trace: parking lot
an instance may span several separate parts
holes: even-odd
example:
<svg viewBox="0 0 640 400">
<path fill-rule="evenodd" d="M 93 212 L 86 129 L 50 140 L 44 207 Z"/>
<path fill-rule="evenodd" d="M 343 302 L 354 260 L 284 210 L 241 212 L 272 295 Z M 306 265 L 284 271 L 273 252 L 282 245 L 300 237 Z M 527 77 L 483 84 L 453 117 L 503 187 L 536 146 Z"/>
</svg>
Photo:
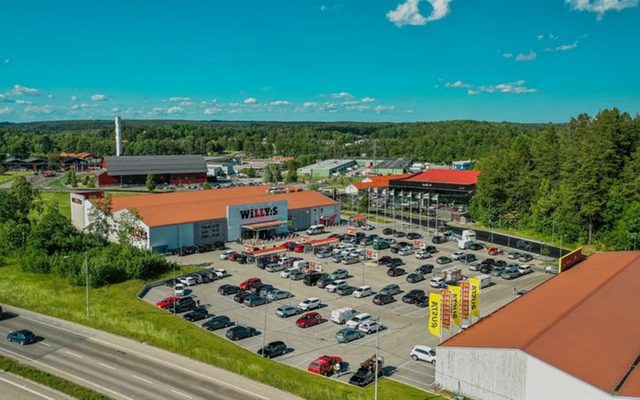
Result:
<svg viewBox="0 0 640 400">
<path fill-rule="evenodd" d="M 388 277 L 386 267 L 364 262 L 348 265 L 333 263 L 330 258 L 319 259 L 310 253 L 296 254 L 309 261 L 317 261 L 322 267 L 322 272 L 332 272 L 342 267 L 350 272 L 348 283 L 353 286 L 369 285 L 376 291 L 391 283 L 397 283 L 403 292 L 395 296 L 395 302 L 380 307 L 372 303 L 372 296 L 361 298 L 339 295 L 314 286 L 306 286 L 302 280 L 294 281 L 281 277 L 279 272 L 269 273 L 253 264 L 242 264 L 219 259 L 220 251 L 168 258 L 181 264 L 200 265 L 226 269 L 231 276 L 209 283 L 189 287 L 202 305 L 206 305 L 211 314 L 228 316 L 239 325 L 253 327 L 260 331 L 260 335 L 238 341 L 237 344 L 255 352 L 265 343 L 282 339 L 290 351 L 274 360 L 304 369 L 314 360 L 323 355 L 338 355 L 350 365 L 351 371 L 355 371 L 361 362 L 375 353 L 376 333 L 371 334 L 345 344 L 338 344 L 334 334 L 343 327 L 329 320 L 331 311 L 343 307 L 350 307 L 377 317 L 386 329 L 379 331 L 379 351 L 384 360 L 386 379 L 393 379 L 427 390 L 434 381 L 435 368 L 430 364 L 409 358 L 409 349 L 418 344 L 434 347 L 441 341 L 427 332 L 428 308 L 420 308 L 415 305 L 402 303 L 401 297 L 412 289 L 421 289 L 427 292 L 438 290 L 428 286 L 429 279 L 443 269 L 454 266 L 462 268 L 463 275 L 473 277 L 482 273 L 469 270 L 469 265 L 456 262 L 440 266 L 434 261 L 438 256 L 449 255 L 459 250 L 455 241 L 436 245 L 438 252 L 427 260 L 417 260 L 414 255 L 403 256 L 404 268 L 409 274 L 422 264 L 434 264 L 434 273 L 427 275 L 425 280 L 415 284 L 406 282 L 406 276 Z M 552 276 L 544 272 L 544 263 L 535 259 L 527 263 L 533 266 L 534 272 L 512 280 L 492 277 L 494 284 L 480 291 L 480 315 L 484 316 L 518 297 L 515 292 L 531 289 Z M 217 288 L 224 284 L 237 285 L 251 277 L 260 278 L 263 282 L 291 292 L 295 297 L 251 308 L 235 302 L 232 295 L 224 296 L 217 293 Z M 275 313 L 277 307 L 284 304 L 295 305 L 308 297 L 319 297 L 324 305 L 318 311 L 326 322 L 305 329 L 296 327 L 295 321 L 299 316 L 280 318 Z M 152 289 L 144 299 L 153 303 L 173 294 L 172 287 L 163 286 Z M 472 252 L 480 259 L 491 258 L 512 263 L 505 255 L 490 256 L 485 249 Z M 432 236 L 420 231 L 418 227 L 405 224 L 402 230 L 422 233 L 430 245 Z M 455 326 L 450 332 L 443 332 L 443 340 L 459 331 Z M 380 256 L 398 256 L 387 249 L 379 251 Z M 382 236 L 383 225 L 369 232 Z M 229 247 L 239 252 L 243 250 L 239 244 L 231 243 Z M 331 230 L 336 233 L 345 234 L 345 226 Z M 226 328 L 211 333 L 224 337 Z M 348 373 L 331 379 L 349 380 Z M 404 238 L 396 240 L 411 241 Z"/>
</svg>

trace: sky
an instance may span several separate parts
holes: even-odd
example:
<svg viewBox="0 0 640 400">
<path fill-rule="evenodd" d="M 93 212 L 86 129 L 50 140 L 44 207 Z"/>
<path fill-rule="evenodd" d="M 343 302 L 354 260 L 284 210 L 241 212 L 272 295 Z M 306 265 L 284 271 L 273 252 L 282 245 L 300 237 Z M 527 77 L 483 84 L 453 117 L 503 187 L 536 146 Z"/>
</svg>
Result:
<svg viewBox="0 0 640 400">
<path fill-rule="evenodd" d="M 12 122 L 69 119 L 106 119 L 119 115 L 124 119 L 265 120 L 296 121 L 432 121 L 462 119 L 525 122 L 563 122 L 581 113 L 596 114 L 600 109 L 616 107 L 633 114 L 640 112 L 640 0 L 199 0 L 4 0 L 0 8 L 3 17 L 0 31 L 0 121 Z"/>
</svg>

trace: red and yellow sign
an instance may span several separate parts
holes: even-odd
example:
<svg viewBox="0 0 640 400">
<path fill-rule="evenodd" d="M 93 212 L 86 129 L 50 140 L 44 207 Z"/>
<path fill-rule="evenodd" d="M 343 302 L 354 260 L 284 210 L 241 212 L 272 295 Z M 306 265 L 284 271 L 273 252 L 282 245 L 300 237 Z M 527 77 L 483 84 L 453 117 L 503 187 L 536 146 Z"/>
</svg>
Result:
<svg viewBox="0 0 640 400">
<path fill-rule="evenodd" d="M 479 307 L 480 281 L 475 278 L 469 278 L 470 288 L 470 311 L 473 316 L 478 317 L 479 315 Z"/>
<path fill-rule="evenodd" d="M 442 309 L 442 327 L 447 330 L 451 328 L 451 291 L 447 289 L 441 289 Z"/>
<path fill-rule="evenodd" d="M 441 337 L 441 309 L 442 305 L 441 299 L 441 295 L 436 293 L 429 293 L 429 314 L 428 329 L 430 333 L 437 337 Z"/>
<path fill-rule="evenodd" d="M 461 327 L 461 316 L 460 312 L 461 298 L 461 288 L 458 286 L 448 286 L 448 288 L 451 293 L 451 318 L 454 324 Z"/>
<path fill-rule="evenodd" d="M 460 284 L 461 297 L 460 300 L 460 313 L 463 320 L 468 320 L 470 315 L 470 283 L 467 281 L 461 281 Z"/>
<path fill-rule="evenodd" d="M 584 257 L 582 253 L 582 248 L 580 247 L 565 255 L 558 260 L 558 274 L 571 268 L 583 260 Z"/>
<path fill-rule="evenodd" d="M 346 234 L 349 235 L 353 236 L 357 235 L 357 229 L 352 227 L 347 227 L 346 230 Z"/>
</svg>

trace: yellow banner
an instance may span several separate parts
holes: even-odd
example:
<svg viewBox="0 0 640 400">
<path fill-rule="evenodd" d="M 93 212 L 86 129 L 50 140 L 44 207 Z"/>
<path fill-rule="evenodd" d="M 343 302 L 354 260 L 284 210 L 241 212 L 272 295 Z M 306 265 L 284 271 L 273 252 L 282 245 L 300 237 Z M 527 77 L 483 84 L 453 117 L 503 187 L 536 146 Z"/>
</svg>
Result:
<svg viewBox="0 0 640 400">
<path fill-rule="evenodd" d="M 471 315 L 476 316 L 474 317 L 479 317 L 479 308 L 480 304 L 479 300 L 480 288 L 480 281 L 475 278 L 469 278 L 470 288 L 470 305 Z"/>
<path fill-rule="evenodd" d="M 451 318 L 454 324 L 461 327 L 461 314 L 460 310 L 461 306 L 461 288 L 458 286 L 447 286 L 451 293 Z"/>
<path fill-rule="evenodd" d="M 441 295 L 436 293 L 429 293 L 429 314 L 428 329 L 430 333 L 437 337 L 441 337 Z"/>
</svg>

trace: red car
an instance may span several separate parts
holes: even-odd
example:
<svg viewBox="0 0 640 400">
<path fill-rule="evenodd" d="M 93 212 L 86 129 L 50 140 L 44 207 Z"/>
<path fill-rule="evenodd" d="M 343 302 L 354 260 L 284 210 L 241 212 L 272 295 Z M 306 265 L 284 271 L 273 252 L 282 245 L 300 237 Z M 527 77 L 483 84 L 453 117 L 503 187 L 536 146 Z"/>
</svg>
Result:
<svg viewBox="0 0 640 400">
<path fill-rule="evenodd" d="M 294 247 L 293 251 L 297 253 L 303 253 L 304 251 L 305 246 L 301 244 L 299 244 Z"/>
<path fill-rule="evenodd" d="M 177 299 L 177 297 L 171 296 L 169 296 L 160 301 L 157 302 L 156 305 L 157 306 L 162 309 L 165 309 L 171 306 Z"/>
<path fill-rule="evenodd" d="M 262 282 L 260 278 L 250 278 L 243 282 L 239 285 L 240 290 L 246 291 L 253 287 L 256 287 L 262 284 Z"/>
<path fill-rule="evenodd" d="M 501 254 L 501 250 L 496 247 L 492 247 L 488 248 L 488 254 L 492 256 L 495 256 Z"/>
<path fill-rule="evenodd" d="M 336 356 L 329 356 L 325 355 L 315 360 L 308 366 L 307 371 L 318 374 L 327 376 L 333 374 L 337 370 L 342 369 L 337 367 L 344 361 L 340 357 Z"/>
<path fill-rule="evenodd" d="M 300 317 L 296 322 L 296 326 L 301 328 L 305 328 L 317 325 L 323 322 L 323 318 L 319 313 L 315 312 L 309 312 Z"/>
<path fill-rule="evenodd" d="M 235 252 L 230 254 L 229 254 L 227 259 L 231 261 L 237 261 L 237 260 L 240 255 L 239 253 Z"/>
</svg>

